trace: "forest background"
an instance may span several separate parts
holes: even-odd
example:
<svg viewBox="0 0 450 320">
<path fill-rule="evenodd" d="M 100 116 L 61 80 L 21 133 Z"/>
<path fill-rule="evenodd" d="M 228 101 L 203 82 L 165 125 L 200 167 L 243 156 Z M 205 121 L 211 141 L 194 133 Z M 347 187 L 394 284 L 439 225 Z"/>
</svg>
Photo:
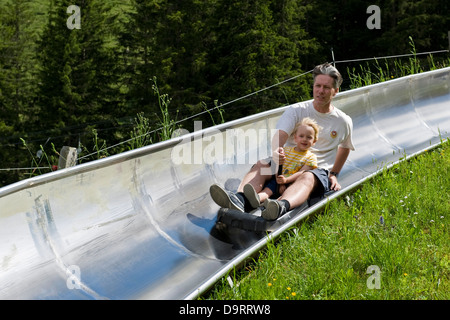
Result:
<svg viewBox="0 0 450 320">
<path fill-rule="evenodd" d="M 413 52 L 449 49 L 450 2 L 446 0 L 381 0 L 377 1 L 283 0 L 188 0 L 178 1 L 156 0 L 0 0 L 0 187 L 20 180 L 38 172 L 24 169 L 34 165 L 45 155 L 51 167 L 57 164 L 57 152 L 64 146 L 78 147 L 81 157 L 107 144 L 117 146 L 108 153 L 119 153 L 132 148 L 132 144 L 121 143 L 136 134 L 136 124 L 155 129 L 168 119 L 177 119 L 177 126 L 193 131 L 193 121 L 201 121 L 204 127 L 311 98 L 311 74 L 301 77 L 221 108 L 215 107 L 311 70 L 315 65 L 335 59 L 341 60 L 404 54 Z M 370 5 L 377 5 L 381 11 L 379 29 L 368 29 L 367 21 L 371 14 L 366 11 Z M 70 5 L 78 5 L 81 15 L 80 29 L 70 29 L 67 23 L 72 13 L 66 11 Z M 338 65 L 345 79 L 341 90 L 350 89 L 348 72 L 359 66 L 355 62 Z M 146 143 L 156 143 L 162 136 L 154 135 Z M 426 57 L 421 63 L 431 63 Z M 161 113 L 161 102 L 166 110 Z M 437 56 L 432 63 L 439 63 Z"/>
</svg>

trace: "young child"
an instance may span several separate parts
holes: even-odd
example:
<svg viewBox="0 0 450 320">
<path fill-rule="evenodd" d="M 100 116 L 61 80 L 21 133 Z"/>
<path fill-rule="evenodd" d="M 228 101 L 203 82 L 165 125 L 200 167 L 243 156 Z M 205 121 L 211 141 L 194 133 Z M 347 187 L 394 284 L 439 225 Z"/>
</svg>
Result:
<svg viewBox="0 0 450 320">
<path fill-rule="evenodd" d="M 245 197 L 249 200 L 251 207 L 256 208 L 267 199 L 274 195 L 281 196 L 289 184 L 295 181 L 303 172 L 317 168 L 317 156 L 309 150 L 317 142 L 319 131 L 319 127 L 316 121 L 310 118 L 306 117 L 297 123 L 292 135 L 297 146 L 291 147 L 279 148 L 279 154 L 285 154 L 285 160 L 277 176 L 274 175 L 270 181 L 265 186 L 261 192 L 257 193 L 251 184 L 246 184 L 243 189 Z"/>
</svg>

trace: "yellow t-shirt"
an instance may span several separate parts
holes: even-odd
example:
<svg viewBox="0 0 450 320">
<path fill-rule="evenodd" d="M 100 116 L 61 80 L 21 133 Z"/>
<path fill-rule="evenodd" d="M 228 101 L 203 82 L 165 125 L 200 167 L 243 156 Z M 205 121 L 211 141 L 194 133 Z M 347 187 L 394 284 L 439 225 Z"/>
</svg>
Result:
<svg viewBox="0 0 450 320">
<path fill-rule="evenodd" d="M 313 169 L 317 168 L 317 158 L 315 154 L 308 150 L 303 151 L 299 152 L 295 150 L 295 147 L 285 147 L 284 150 L 286 156 L 285 161 L 282 168 L 282 176 L 288 177 L 297 172 L 305 165 L 311 166 Z"/>
</svg>

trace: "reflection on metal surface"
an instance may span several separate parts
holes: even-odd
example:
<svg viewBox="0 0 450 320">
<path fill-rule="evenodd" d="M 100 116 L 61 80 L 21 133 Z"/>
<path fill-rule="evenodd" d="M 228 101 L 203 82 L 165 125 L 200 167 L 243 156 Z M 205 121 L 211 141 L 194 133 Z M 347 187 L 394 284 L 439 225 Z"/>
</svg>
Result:
<svg viewBox="0 0 450 320">
<path fill-rule="evenodd" d="M 167 141 L 107 158 L 22 181 L 0 189 L 0 299 L 192 299 L 203 293 L 232 268 L 265 246 L 267 238 L 264 233 L 250 232 L 237 228 L 228 228 L 225 233 L 216 222 L 219 209 L 210 198 L 208 192 L 210 184 L 217 183 L 235 191 L 241 177 L 247 172 L 254 160 L 267 153 L 270 148 L 268 144 L 277 120 L 286 107 L 284 107 L 220 125 Z M 440 139 L 450 136 L 450 69 L 446 68 L 342 93 L 335 98 L 335 105 L 351 116 L 354 124 L 354 144 L 357 150 L 352 152 L 340 176 L 342 190 L 328 197 L 333 199 L 376 174 L 382 168 L 440 143 Z M 274 237 L 324 205 L 325 199 L 308 208 L 295 211 L 291 219 L 271 230 Z"/>
</svg>

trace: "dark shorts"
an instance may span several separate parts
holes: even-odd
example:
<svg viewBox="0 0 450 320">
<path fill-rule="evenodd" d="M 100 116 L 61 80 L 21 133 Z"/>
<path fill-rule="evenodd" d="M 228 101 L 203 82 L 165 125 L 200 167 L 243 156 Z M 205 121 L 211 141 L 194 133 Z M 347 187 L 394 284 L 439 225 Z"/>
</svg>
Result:
<svg viewBox="0 0 450 320">
<path fill-rule="evenodd" d="M 316 169 L 305 171 L 313 173 L 317 180 L 318 184 L 315 189 L 311 192 L 310 198 L 323 198 L 326 193 L 330 191 L 329 171 L 325 169 L 321 168 L 316 168 Z M 277 199 L 280 195 L 278 193 L 278 185 L 276 181 L 276 175 L 274 174 L 268 182 L 263 186 L 270 189 L 273 193 L 272 197 Z M 270 163 L 272 167 L 273 163 L 269 157 L 268 159 L 264 159 L 265 163 Z"/>
<path fill-rule="evenodd" d="M 329 171 L 325 169 L 321 168 L 317 168 L 312 170 L 306 171 L 314 174 L 318 182 L 319 182 L 315 189 L 311 192 L 310 198 L 314 197 L 318 197 L 322 198 L 325 194 L 326 193 L 330 191 Z"/>
<path fill-rule="evenodd" d="M 267 188 L 268 188 L 272 191 L 273 195 L 270 197 L 277 198 L 279 197 L 278 188 L 278 184 L 276 181 L 276 177 L 277 176 L 273 175 L 270 180 L 266 183 L 264 187 Z"/>
</svg>

